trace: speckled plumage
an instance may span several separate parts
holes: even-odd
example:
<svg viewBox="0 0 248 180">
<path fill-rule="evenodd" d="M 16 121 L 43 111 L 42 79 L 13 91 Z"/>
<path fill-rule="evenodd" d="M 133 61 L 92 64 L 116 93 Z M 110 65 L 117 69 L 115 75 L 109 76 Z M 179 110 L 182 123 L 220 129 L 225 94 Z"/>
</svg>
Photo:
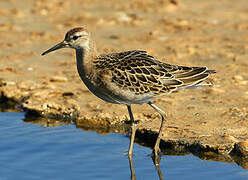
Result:
<svg viewBox="0 0 248 180">
<path fill-rule="evenodd" d="M 129 147 L 128 154 L 132 155 L 133 146 L 136 128 L 131 108 L 131 104 L 140 104 L 147 103 L 161 115 L 162 120 L 160 128 L 153 152 L 154 152 L 157 157 L 159 150 L 159 145 L 166 116 L 165 112 L 160 109 L 151 102 L 152 99 L 159 96 L 164 95 L 176 90 L 192 87 L 197 87 L 202 85 L 201 83 L 211 74 L 216 72 L 213 70 L 209 70 L 205 67 L 187 67 L 167 64 L 159 61 L 145 51 L 136 50 L 117 53 L 103 54 L 98 54 L 89 32 L 85 28 L 79 27 L 67 32 L 63 41 L 41 54 L 43 55 L 65 47 L 76 49 L 77 68 L 80 77 L 90 91 L 98 97 L 110 103 L 122 104 L 126 104 L 132 125 L 131 128 L 132 132 Z"/>
<path fill-rule="evenodd" d="M 137 96 L 148 93 L 152 93 L 154 97 L 168 93 L 169 93 L 178 89 L 190 87 L 199 85 L 203 81 L 212 73 L 215 71 L 210 71 L 205 67 L 189 67 L 172 65 L 158 61 L 152 56 L 148 54 L 144 51 L 133 50 L 124 52 L 107 54 L 103 54 L 96 57 L 93 61 L 97 69 L 103 73 L 107 72 L 111 74 L 111 81 L 117 84 L 119 88 L 123 89 L 127 91 L 134 92 Z"/>
</svg>

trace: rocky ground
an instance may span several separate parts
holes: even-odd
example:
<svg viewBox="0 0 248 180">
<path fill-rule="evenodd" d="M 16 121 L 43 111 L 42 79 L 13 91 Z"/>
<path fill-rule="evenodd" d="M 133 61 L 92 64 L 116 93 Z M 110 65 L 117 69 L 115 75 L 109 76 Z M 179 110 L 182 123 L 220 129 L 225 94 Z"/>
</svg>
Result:
<svg viewBox="0 0 248 180">
<path fill-rule="evenodd" d="M 204 159 L 236 162 L 247 169 L 248 135 L 248 9 L 246 0 L 235 2 L 231 0 L 219 1 L 200 1 L 194 0 L 182 1 L 162 0 L 154 2 L 153 0 L 122 0 L 118 1 L 84 0 L 65 1 L 59 0 L 1 0 L 0 5 L 0 86 L 2 110 L 20 107 L 28 113 L 25 121 L 46 125 L 59 125 L 63 123 L 76 122 L 76 126 L 88 130 L 94 130 L 100 133 L 116 132 L 126 134 L 128 127 L 127 108 L 123 105 L 114 105 L 106 103 L 92 95 L 81 81 L 77 73 L 75 62 L 75 55 L 72 50 L 66 49 L 41 57 L 41 53 L 62 40 L 66 31 L 77 26 L 85 26 L 93 33 L 99 52 L 113 52 L 137 49 L 145 50 L 162 61 L 174 64 L 190 66 L 206 66 L 217 71 L 210 80 L 215 86 L 192 90 L 184 90 L 153 100 L 155 104 L 166 111 L 168 116 L 161 146 L 165 154 L 187 153 L 191 152 Z M 135 118 L 138 122 L 137 142 L 145 146 L 152 147 L 160 125 L 160 116 L 147 105 L 134 105 L 133 110 Z"/>
</svg>

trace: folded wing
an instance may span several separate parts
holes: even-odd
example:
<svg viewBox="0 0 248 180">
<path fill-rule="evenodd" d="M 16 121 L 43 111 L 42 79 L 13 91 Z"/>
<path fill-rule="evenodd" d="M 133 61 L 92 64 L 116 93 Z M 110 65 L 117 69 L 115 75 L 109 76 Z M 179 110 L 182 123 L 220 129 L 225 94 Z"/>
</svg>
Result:
<svg viewBox="0 0 248 180">
<path fill-rule="evenodd" d="M 179 66 L 167 64 L 156 60 L 153 56 L 149 55 L 146 51 L 138 51 L 128 51 L 119 53 L 107 54 L 100 55 L 95 62 L 97 67 L 102 68 L 103 66 L 111 71 L 112 75 L 112 81 L 117 84 L 121 88 L 127 88 L 137 94 L 153 93 L 159 95 L 165 93 L 169 93 L 178 89 L 194 87 L 200 86 L 203 81 L 211 74 L 216 72 L 213 70 L 209 70 L 205 67 L 193 67 Z"/>
</svg>

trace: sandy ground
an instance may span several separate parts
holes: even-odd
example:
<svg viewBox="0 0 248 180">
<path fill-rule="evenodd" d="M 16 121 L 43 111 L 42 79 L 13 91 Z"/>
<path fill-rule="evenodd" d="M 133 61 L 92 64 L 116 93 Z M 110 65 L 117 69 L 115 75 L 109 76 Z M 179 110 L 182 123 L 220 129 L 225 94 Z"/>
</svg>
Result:
<svg viewBox="0 0 248 180">
<path fill-rule="evenodd" d="M 183 153 L 191 152 L 204 159 L 219 160 L 231 162 L 235 161 L 244 167 L 248 167 L 245 156 L 248 150 L 248 86 L 248 9 L 247 0 L 240 0 L 236 2 L 232 0 L 214 1 L 203 1 L 193 0 L 168 2 L 167 0 L 160 0 L 155 2 L 151 0 L 110 1 L 92 0 L 75 0 L 71 1 L 55 0 L 0 0 L 0 88 L 2 105 L 11 107 L 19 105 L 28 112 L 27 116 L 42 117 L 33 121 L 44 125 L 56 125 L 62 122 L 76 121 L 77 126 L 89 130 L 95 130 L 102 133 L 114 132 L 127 133 L 127 108 L 123 105 L 116 105 L 108 104 L 97 98 L 89 92 L 78 76 L 75 64 L 75 55 L 72 50 L 66 49 L 41 57 L 41 53 L 62 40 L 66 31 L 77 26 L 85 26 L 93 33 L 99 52 L 113 52 L 137 49 L 145 50 L 162 61 L 173 64 L 192 66 L 206 66 L 218 72 L 210 79 L 214 86 L 193 90 L 184 90 L 153 100 L 155 104 L 166 111 L 168 116 L 161 146 L 165 154 L 169 148 L 172 152 Z M 139 127 L 136 141 L 146 146 L 152 147 L 160 125 L 160 116 L 147 105 L 133 105 L 134 118 L 139 121 Z"/>
</svg>

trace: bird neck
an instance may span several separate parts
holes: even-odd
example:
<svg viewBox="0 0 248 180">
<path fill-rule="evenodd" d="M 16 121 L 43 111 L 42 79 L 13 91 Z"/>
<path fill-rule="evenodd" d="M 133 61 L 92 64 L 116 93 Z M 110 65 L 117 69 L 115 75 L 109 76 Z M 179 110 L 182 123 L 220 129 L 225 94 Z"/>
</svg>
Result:
<svg viewBox="0 0 248 180">
<path fill-rule="evenodd" d="M 89 46 L 88 47 L 80 48 L 76 49 L 77 68 L 79 74 L 83 81 L 85 82 L 85 80 L 90 79 L 90 77 L 92 73 L 93 61 L 97 55 L 98 54 L 94 42 L 89 42 Z"/>
</svg>

